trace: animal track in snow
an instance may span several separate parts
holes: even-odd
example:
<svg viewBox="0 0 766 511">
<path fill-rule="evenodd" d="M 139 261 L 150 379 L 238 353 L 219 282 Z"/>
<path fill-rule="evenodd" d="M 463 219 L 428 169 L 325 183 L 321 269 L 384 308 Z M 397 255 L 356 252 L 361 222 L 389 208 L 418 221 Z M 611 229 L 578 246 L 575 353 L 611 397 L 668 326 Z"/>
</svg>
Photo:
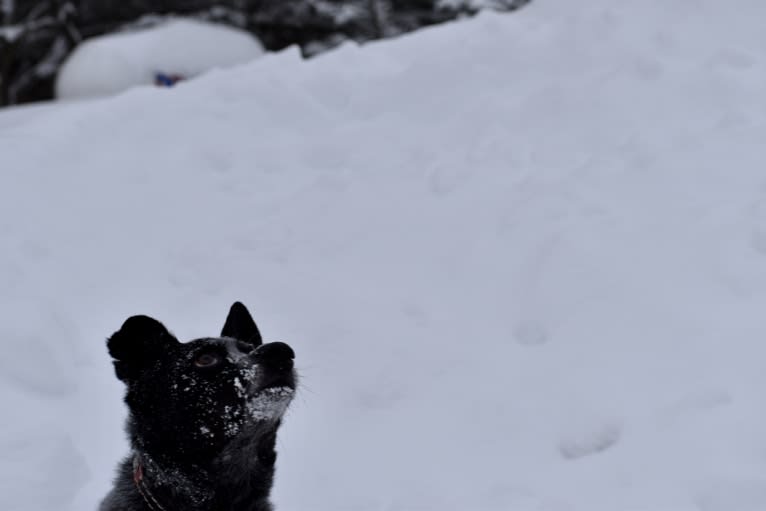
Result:
<svg viewBox="0 0 766 511">
<path fill-rule="evenodd" d="M 739 479 L 709 481 L 697 495 L 695 501 L 700 511 L 761 511 L 766 508 L 766 487 L 763 478 Z"/>
<path fill-rule="evenodd" d="M 513 330 L 513 335 L 519 345 L 532 346 L 541 345 L 547 343 L 549 339 L 549 335 L 545 327 L 541 324 L 535 321 L 523 321 L 516 325 Z"/>
<path fill-rule="evenodd" d="M 664 418 L 672 420 L 683 417 L 696 412 L 702 412 L 714 409 L 731 404 L 733 400 L 732 396 L 727 390 L 719 388 L 709 388 L 694 391 L 687 394 L 678 399 L 662 410 Z"/>
<path fill-rule="evenodd" d="M 766 255 L 766 199 L 760 199 L 753 204 L 751 208 L 751 216 L 753 224 L 753 228 L 751 232 L 751 247 L 762 255 Z"/>
<path fill-rule="evenodd" d="M 426 176 L 431 193 L 436 196 L 446 196 L 454 190 L 468 178 L 468 171 L 455 166 L 451 166 L 436 164 L 431 169 Z"/>
<path fill-rule="evenodd" d="M 620 439 L 622 435 L 622 427 L 618 424 L 612 423 L 608 423 L 603 425 L 599 428 L 583 434 L 576 434 L 563 439 L 559 442 L 558 449 L 564 459 L 573 460 L 605 451 L 615 445 Z"/>
<path fill-rule="evenodd" d="M 401 310 L 405 317 L 407 317 L 411 323 L 418 327 L 426 327 L 429 323 L 428 313 L 420 306 L 413 303 L 402 305 Z"/>
</svg>

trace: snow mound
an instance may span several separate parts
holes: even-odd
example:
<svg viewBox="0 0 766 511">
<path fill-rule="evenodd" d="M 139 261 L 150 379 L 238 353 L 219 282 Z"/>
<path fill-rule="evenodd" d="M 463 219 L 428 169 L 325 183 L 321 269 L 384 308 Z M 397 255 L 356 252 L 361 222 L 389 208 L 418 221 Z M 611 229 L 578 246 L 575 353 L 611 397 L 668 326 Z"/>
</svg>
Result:
<svg viewBox="0 0 766 511">
<path fill-rule="evenodd" d="M 216 67 L 227 67 L 247 62 L 262 55 L 264 50 L 260 43 L 249 33 L 232 27 L 190 19 L 172 19 L 151 28 L 135 31 L 111 34 L 90 39 L 78 46 L 62 65 L 56 81 L 56 96 L 62 99 L 98 96 L 114 94 L 135 86 L 153 84 L 157 73 L 190 78 Z"/>
<path fill-rule="evenodd" d="M 665 1 L 539 0 L 512 16 L 492 14 L 361 47 L 349 45 L 306 62 L 294 50 L 266 56 L 244 67 L 207 74 L 170 94 L 145 87 L 111 98 L 31 112 L 26 122 L 0 122 L 0 399 L 3 409 L 0 473 L 4 511 L 91 511 L 110 486 L 115 463 L 126 453 L 121 385 L 114 376 L 103 341 L 131 314 L 151 314 L 184 339 L 218 332 L 232 300 L 246 302 L 267 340 L 285 340 L 295 349 L 302 383 L 281 430 L 274 500 L 280 511 L 753 511 L 766 509 L 766 144 L 766 38 L 762 0 L 671 2 Z"/>
</svg>

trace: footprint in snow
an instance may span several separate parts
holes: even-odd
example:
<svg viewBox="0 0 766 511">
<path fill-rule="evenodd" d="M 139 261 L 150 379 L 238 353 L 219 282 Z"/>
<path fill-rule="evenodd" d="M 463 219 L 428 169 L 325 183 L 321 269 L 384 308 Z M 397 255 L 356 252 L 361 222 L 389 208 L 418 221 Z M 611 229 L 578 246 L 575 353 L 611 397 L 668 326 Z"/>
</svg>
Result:
<svg viewBox="0 0 766 511">
<path fill-rule="evenodd" d="M 418 327 L 426 327 L 429 323 L 428 313 L 420 306 L 416 304 L 410 303 L 402 306 L 401 310 L 405 317 L 414 325 Z"/>
<path fill-rule="evenodd" d="M 751 232 L 751 247 L 762 255 L 766 255 L 766 200 L 760 199 L 751 206 L 751 216 L 753 224 L 753 228 Z"/>
<path fill-rule="evenodd" d="M 614 446 L 620 440 L 622 433 L 622 428 L 619 424 L 611 423 L 607 423 L 598 428 L 594 429 L 590 431 L 572 435 L 564 438 L 559 442 L 558 449 L 563 458 L 570 460 L 578 459 L 605 451 Z"/>
<path fill-rule="evenodd" d="M 700 511 L 763 511 L 766 507 L 766 479 L 754 477 L 740 480 L 723 478 L 712 481 L 708 481 L 702 485 L 698 494 L 695 498 L 695 502 Z"/>
<path fill-rule="evenodd" d="M 681 397 L 662 410 L 662 415 L 667 419 L 677 419 L 696 414 L 698 412 L 704 412 L 729 405 L 733 402 L 734 398 L 726 389 L 718 388 L 709 388 L 692 391 Z"/>
<path fill-rule="evenodd" d="M 524 321 L 517 324 L 513 330 L 513 335 L 517 343 L 524 346 L 534 346 L 546 344 L 550 338 L 547 330 L 541 323 L 534 321 Z"/>
<path fill-rule="evenodd" d="M 452 192 L 466 180 L 468 176 L 467 172 L 463 169 L 455 166 L 449 166 L 438 164 L 431 168 L 427 175 L 428 185 L 432 194 L 438 197 L 446 196 Z"/>
<path fill-rule="evenodd" d="M 710 66 L 716 69 L 734 71 L 742 71 L 750 69 L 756 65 L 757 59 L 751 52 L 735 48 L 725 48 L 720 50 L 708 60 Z"/>
</svg>

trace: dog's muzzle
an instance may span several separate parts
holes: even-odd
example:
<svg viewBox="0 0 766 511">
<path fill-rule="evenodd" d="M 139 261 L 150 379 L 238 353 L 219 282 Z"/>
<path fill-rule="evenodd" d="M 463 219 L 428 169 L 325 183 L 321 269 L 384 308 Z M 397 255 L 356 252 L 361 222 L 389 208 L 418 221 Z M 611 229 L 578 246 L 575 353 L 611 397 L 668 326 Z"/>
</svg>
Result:
<svg viewBox="0 0 766 511">
<path fill-rule="evenodd" d="M 285 343 L 281 342 L 274 342 L 261 345 L 251 352 L 249 356 L 258 365 L 261 370 L 261 377 L 258 387 L 262 389 L 277 387 L 287 387 L 291 389 L 295 389 L 295 377 L 293 371 L 295 354 L 291 347 Z"/>
</svg>

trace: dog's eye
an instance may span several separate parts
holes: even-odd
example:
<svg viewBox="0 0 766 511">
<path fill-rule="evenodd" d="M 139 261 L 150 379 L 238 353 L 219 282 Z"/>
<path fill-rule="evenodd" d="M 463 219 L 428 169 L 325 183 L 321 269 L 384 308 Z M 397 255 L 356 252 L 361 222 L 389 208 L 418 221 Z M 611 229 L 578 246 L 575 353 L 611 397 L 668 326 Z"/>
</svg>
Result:
<svg viewBox="0 0 766 511">
<path fill-rule="evenodd" d="M 214 353 L 204 353 L 197 356 L 194 361 L 194 366 L 201 368 L 208 368 L 213 367 L 217 365 L 221 362 L 221 357 Z"/>
</svg>

